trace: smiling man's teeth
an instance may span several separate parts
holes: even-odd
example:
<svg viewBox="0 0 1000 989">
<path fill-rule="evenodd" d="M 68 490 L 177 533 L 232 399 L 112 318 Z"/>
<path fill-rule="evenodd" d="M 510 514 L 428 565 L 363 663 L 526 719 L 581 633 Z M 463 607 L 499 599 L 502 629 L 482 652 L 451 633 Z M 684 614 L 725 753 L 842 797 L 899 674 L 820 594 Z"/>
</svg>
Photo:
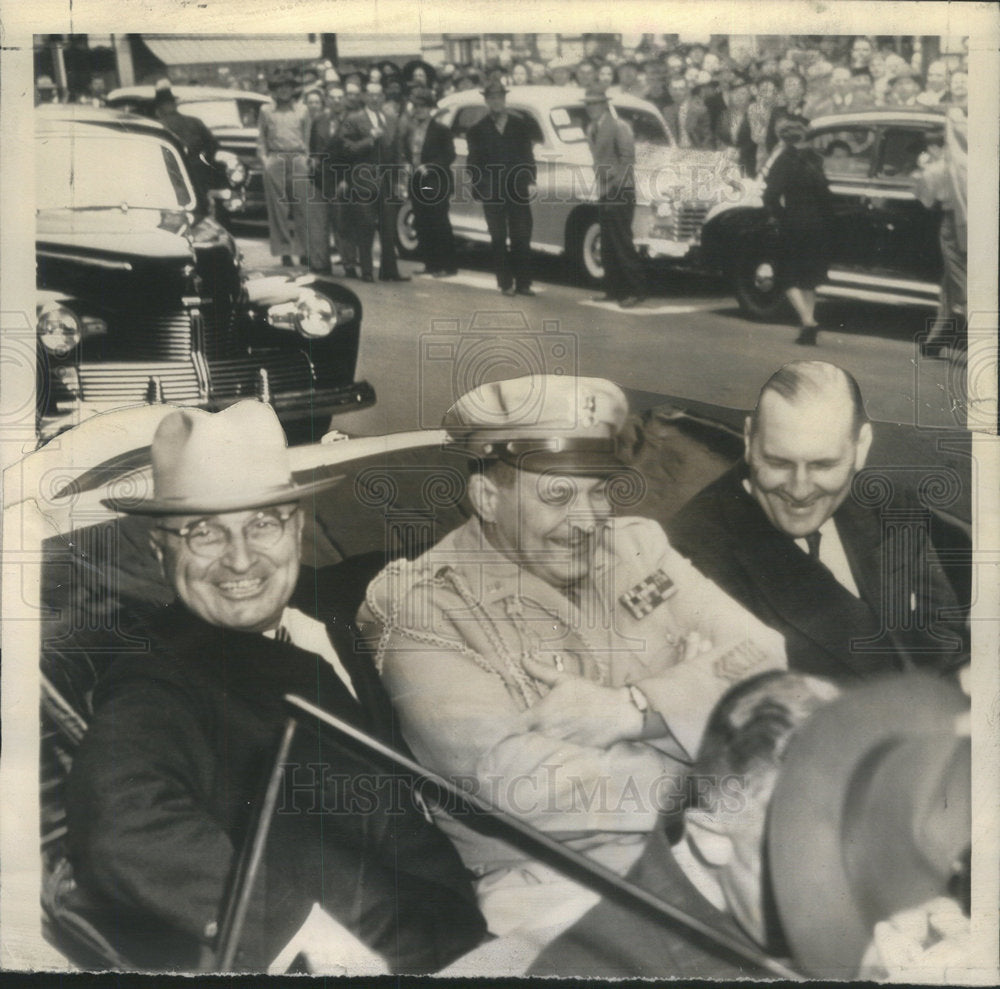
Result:
<svg viewBox="0 0 1000 989">
<path fill-rule="evenodd" d="M 260 588 L 263 582 L 262 578 L 253 578 L 234 581 L 221 582 L 218 586 L 224 593 L 235 594 L 247 593 L 255 591 Z"/>
</svg>

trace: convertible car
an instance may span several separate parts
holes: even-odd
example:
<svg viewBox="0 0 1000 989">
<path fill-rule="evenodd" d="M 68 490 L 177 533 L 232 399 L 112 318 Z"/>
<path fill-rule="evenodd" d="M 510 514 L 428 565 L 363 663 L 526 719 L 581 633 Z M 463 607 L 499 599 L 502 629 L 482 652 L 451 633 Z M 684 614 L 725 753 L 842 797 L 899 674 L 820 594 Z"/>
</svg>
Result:
<svg viewBox="0 0 1000 989">
<path fill-rule="evenodd" d="M 63 791 L 76 749 L 87 731 L 93 685 L 116 656 L 145 649 L 122 632 L 123 618 L 159 609 L 173 597 L 148 547 L 148 517 L 118 515 L 101 503 L 108 497 L 127 499 L 149 488 L 149 443 L 170 405 L 147 405 L 94 417 L 28 457 L 6 476 L 5 562 L 17 562 L 18 607 L 4 615 L 6 631 L 19 627 L 39 634 L 4 657 L 5 690 L 14 683 L 22 714 L 10 738 L 32 737 L 33 684 L 41 704 L 40 745 L 5 745 L 4 759 L 21 780 L 41 774 L 41 859 L 34 834 L 22 832 L 18 860 L 38 884 L 27 883 L 22 915 L 31 931 L 24 936 L 39 969 L 51 964 L 126 968 L 142 967 L 110 944 L 107 919 L 76 883 L 67 857 Z M 333 433 L 323 442 L 290 447 L 293 471 L 301 482 L 335 474 L 344 478 L 312 503 L 303 540 L 305 565 L 335 568 L 339 614 L 353 618 L 370 580 L 389 558 L 419 554 L 469 516 L 464 494 L 467 458 L 452 448 L 442 430 L 428 429 L 348 440 Z M 692 496 L 741 457 L 743 411 L 633 391 L 625 468 L 609 487 L 617 512 L 666 521 Z M 886 480 L 878 465 L 906 463 L 908 471 L 918 470 L 932 499 L 960 547 L 949 554 L 948 572 L 966 601 L 969 594 L 972 445 L 969 434 L 877 422 L 870 464 L 876 486 Z M 44 909 L 40 922 L 36 911 L 40 889 Z"/>
</svg>

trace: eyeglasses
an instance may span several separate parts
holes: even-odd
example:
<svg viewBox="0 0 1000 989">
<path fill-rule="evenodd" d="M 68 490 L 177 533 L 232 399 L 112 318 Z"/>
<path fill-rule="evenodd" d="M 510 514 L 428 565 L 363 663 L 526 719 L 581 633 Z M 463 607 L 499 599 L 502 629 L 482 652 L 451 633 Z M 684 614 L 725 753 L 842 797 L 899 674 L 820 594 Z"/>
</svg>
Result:
<svg viewBox="0 0 1000 989">
<path fill-rule="evenodd" d="M 179 529 L 162 526 L 156 528 L 178 536 L 184 539 L 188 548 L 196 555 L 206 558 L 217 558 L 222 556 L 230 544 L 232 536 L 227 528 L 209 519 L 201 519 L 190 523 Z M 287 522 L 296 514 L 297 508 L 283 514 L 276 511 L 261 511 L 254 515 L 242 528 L 242 534 L 247 546 L 252 550 L 261 551 L 275 547 L 284 535 Z"/>
</svg>

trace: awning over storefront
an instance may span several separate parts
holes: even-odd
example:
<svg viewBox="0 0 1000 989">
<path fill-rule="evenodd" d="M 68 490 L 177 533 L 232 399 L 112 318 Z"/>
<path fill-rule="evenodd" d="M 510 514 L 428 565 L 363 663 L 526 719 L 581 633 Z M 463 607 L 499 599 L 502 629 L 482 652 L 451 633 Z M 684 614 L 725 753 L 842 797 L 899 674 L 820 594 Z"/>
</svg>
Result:
<svg viewBox="0 0 1000 989">
<path fill-rule="evenodd" d="M 344 34 L 338 33 L 336 37 L 338 58 L 351 60 L 372 59 L 376 60 L 384 58 L 395 59 L 404 56 L 412 58 L 420 57 L 423 49 L 421 34 Z"/>
<path fill-rule="evenodd" d="M 317 59 L 322 55 L 319 34 L 311 41 L 309 35 L 274 35 L 210 36 L 153 35 L 143 34 L 142 40 L 153 54 L 167 66 L 178 65 L 252 63 Z"/>
</svg>

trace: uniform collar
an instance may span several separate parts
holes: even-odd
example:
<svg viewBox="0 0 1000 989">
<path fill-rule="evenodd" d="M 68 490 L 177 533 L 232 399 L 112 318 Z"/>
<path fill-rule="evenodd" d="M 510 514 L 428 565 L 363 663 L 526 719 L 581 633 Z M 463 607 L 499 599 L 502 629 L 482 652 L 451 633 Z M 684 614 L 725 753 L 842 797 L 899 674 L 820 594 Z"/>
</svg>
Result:
<svg viewBox="0 0 1000 989">
<path fill-rule="evenodd" d="M 432 553 L 441 555 L 440 565 L 450 565 L 463 572 L 463 576 L 474 578 L 473 587 L 479 594 L 483 605 L 488 605 L 514 596 L 533 600 L 549 610 L 564 615 L 568 609 L 575 611 L 576 607 L 564 589 L 553 586 L 506 556 L 489 542 L 481 522 L 477 517 L 472 517 Z M 597 549 L 593 568 L 585 582 L 602 586 L 600 576 L 608 567 L 606 540 Z M 613 529 L 613 519 L 607 530 Z"/>
</svg>

